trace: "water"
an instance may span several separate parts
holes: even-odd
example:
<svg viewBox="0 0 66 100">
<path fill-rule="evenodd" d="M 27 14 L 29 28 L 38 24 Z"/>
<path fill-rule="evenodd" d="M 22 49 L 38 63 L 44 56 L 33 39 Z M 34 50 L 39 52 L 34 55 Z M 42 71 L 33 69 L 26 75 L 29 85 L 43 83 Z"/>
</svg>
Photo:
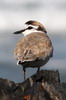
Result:
<svg viewBox="0 0 66 100">
<path fill-rule="evenodd" d="M 62 82 L 66 82 L 66 49 L 66 16 L 66 8 L 65 3 L 66 5 L 66 0 L 54 0 L 56 1 L 50 0 L 50 2 L 47 0 L 28 0 L 26 3 L 26 0 L 22 1 L 23 0 L 10 0 L 12 1 L 5 0 L 1 0 L 0 3 L 0 77 L 2 78 L 6 78 L 13 81 L 18 82 L 22 82 L 23 80 L 23 74 L 22 67 L 16 65 L 16 61 L 14 55 L 14 49 L 17 42 L 22 36 L 23 35 L 13 35 L 13 32 L 18 31 L 16 30 L 22 29 L 24 22 L 31 19 L 37 20 L 43 23 L 45 27 L 48 32 L 49 33 L 47 33 L 52 41 L 54 48 L 53 58 L 51 58 L 49 62 L 43 67 L 40 69 L 45 69 L 52 70 L 50 69 L 56 70 L 58 69 L 60 73 L 61 79 Z M 36 72 L 37 69 L 32 69 L 28 68 L 26 74 L 27 74 L 26 76 L 28 77 Z"/>
<path fill-rule="evenodd" d="M 10 32 L 12 34 L 3 36 L 1 34 L 0 41 L 0 77 L 9 79 L 10 80 L 17 82 L 19 82 L 23 81 L 23 73 L 22 68 L 21 66 L 17 66 L 16 61 L 14 55 L 14 49 L 17 42 L 21 37 L 21 35 L 17 36 L 15 34 L 15 36 Z M 61 77 L 61 81 L 65 82 L 66 80 L 66 76 L 65 78 L 66 74 L 66 45 L 65 47 L 66 43 L 66 36 L 64 35 L 65 36 L 59 35 L 51 35 L 48 33 L 49 36 L 52 41 L 54 48 L 53 58 L 51 58 L 49 62 L 43 67 L 41 69 L 57 70 L 58 69 L 60 73 Z M 34 69 L 29 69 L 31 68 L 27 69 L 27 73 L 26 71 L 27 77 L 28 77 L 36 72 L 37 68 L 36 70 Z"/>
</svg>

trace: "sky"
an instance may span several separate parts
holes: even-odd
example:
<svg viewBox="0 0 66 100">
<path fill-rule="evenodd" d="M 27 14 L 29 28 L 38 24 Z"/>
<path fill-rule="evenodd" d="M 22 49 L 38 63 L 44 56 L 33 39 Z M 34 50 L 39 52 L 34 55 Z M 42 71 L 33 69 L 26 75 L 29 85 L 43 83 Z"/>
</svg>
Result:
<svg viewBox="0 0 66 100">
<path fill-rule="evenodd" d="M 16 82 L 19 82 L 23 80 L 23 76 L 21 67 L 18 67 L 16 64 L 16 60 L 14 56 L 14 49 L 18 40 L 23 36 L 21 35 L 13 35 L 14 32 L 19 30 L 23 29 L 24 25 L 25 22 L 29 20 L 35 20 L 41 22 L 43 24 L 47 31 L 47 33 L 51 40 L 53 44 L 54 50 L 53 54 L 53 58 L 46 64 L 47 67 L 45 68 L 50 69 L 58 69 L 60 71 L 61 75 L 61 77 L 62 81 L 66 81 L 66 48 L 66 0 L 0 0 L 0 77 L 7 78 L 7 79 L 12 80 Z M 35 70 L 31 69 L 29 73 L 29 70 L 27 73 L 30 77 L 30 73 L 35 73 Z"/>
<path fill-rule="evenodd" d="M 60 31 L 57 33 L 59 34 L 59 32 L 63 32 L 64 35 L 66 31 L 66 19 L 65 21 L 66 17 L 66 0 L 0 0 L 0 31 L 10 30 L 14 30 L 17 29 L 22 28 L 23 24 L 28 20 L 32 19 L 35 20 L 42 22 L 44 24 L 48 31 L 51 31 L 52 29 L 52 33 L 53 31 L 56 35 L 57 31 Z M 61 34 L 63 33 L 60 33 Z"/>
</svg>

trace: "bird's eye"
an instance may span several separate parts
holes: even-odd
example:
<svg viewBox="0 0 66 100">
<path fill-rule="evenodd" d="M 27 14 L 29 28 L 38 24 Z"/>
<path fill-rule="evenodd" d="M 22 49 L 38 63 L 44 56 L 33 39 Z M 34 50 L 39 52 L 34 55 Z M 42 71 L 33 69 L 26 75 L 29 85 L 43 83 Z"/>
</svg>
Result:
<svg viewBox="0 0 66 100">
<path fill-rule="evenodd" d="M 33 27 L 29 26 L 28 29 L 33 29 Z"/>
</svg>

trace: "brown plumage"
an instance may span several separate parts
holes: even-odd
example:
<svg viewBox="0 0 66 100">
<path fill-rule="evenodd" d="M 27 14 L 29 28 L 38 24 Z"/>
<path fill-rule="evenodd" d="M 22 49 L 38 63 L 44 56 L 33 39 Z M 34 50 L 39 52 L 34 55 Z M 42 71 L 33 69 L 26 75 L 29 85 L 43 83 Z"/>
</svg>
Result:
<svg viewBox="0 0 66 100">
<path fill-rule="evenodd" d="M 42 31 L 36 32 L 32 32 L 32 33 L 27 35 L 19 40 L 16 46 L 14 54 L 15 54 L 16 58 L 19 63 L 19 64 L 23 66 L 23 70 L 25 71 L 25 68 L 28 67 L 34 67 L 32 68 L 37 67 L 39 71 L 39 68 L 47 63 L 50 58 L 51 56 L 52 58 L 53 52 L 53 47 L 51 41 L 45 32 L 41 30 Z M 41 26 L 42 28 L 42 23 Z"/>
<path fill-rule="evenodd" d="M 16 46 L 15 51 L 16 59 L 22 62 L 33 61 L 37 59 L 46 59 L 47 57 L 52 55 L 52 45 L 51 41 L 50 41 L 48 36 L 46 34 L 40 33 L 34 32 L 36 33 L 34 33 L 27 35 L 23 38 L 19 40 Z"/>
</svg>

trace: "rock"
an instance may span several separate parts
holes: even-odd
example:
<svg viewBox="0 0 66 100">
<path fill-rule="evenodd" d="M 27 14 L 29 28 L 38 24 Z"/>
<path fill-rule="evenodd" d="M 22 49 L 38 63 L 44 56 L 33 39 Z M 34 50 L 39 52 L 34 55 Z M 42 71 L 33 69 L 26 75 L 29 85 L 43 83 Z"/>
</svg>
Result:
<svg viewBox="0 0 66 100">
<path fill-rule="evenodd" d="M 0 100 L 66 100 L 65 97 L 66 99 L 66 83 L 60 83 L 60 76 L 58 70 L 57 71 L 49 70 L 51 71 L 46 70 L 42 70 L 35 74 L 30 77 L 23 82 L 21 83 L 17 83 L 10 81 L 9 80 L 0 78 Z"/>
</svg>

